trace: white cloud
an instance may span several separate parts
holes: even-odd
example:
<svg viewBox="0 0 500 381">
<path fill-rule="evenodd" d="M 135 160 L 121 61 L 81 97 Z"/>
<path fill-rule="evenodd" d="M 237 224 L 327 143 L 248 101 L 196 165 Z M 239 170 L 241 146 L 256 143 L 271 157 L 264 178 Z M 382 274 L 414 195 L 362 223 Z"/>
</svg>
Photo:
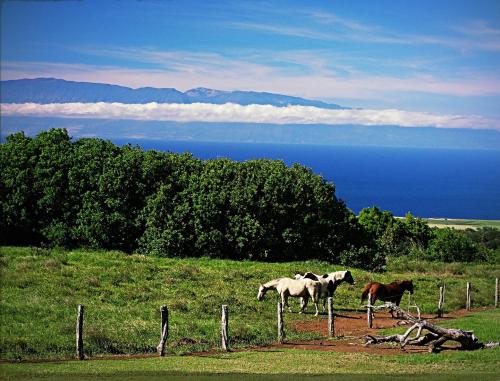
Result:
<svg viewBox="0 0 500 381">
<path fill-rule="evenodd" d="M 229 103 L 220 105 L 203 103 L 187 104 L 162 104 L 156 103 L 138 104 L 108 103 L 101 102 L 97 103 L 66 103 L 44 104 L 27 103 L 23 104 L 2 104 L 0 109 L 3 116 L 34 116 L 84 118 L 115 119 L 146 120 L 188 122 L 229 122 L 252 123 L 289 124 L 321 124 L 332 125 L 345 124 L 368 125 L 396 125 L 406 127 L 468 128 L 481 129 L 493 129 L 500 130 L 500 120 L 471 115 L 448 115 L 392 109 L 376 110 L 362 109 L 332 110 L 306 106 L 297 106 L 277 107 L 269 105 L 251 105 L 245 106 Z"/>
</svg>

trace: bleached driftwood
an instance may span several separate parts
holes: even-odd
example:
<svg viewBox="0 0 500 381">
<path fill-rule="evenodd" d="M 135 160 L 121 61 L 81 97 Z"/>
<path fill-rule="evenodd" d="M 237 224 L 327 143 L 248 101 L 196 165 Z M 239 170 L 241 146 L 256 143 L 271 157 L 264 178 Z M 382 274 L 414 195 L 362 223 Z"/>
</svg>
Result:
<svg viewBox="0 0 500 381">
<path fill-rule="evenodd" d="M 486 344 L 479 342 L 473 331 L 466 331 L 458 329 L 447 329 L 414 317 L 394 304 L 387 303 L 383 306 L 378 307 L 376 309 L 387 308 L 396 313 L 405 320 L 414 324 L 403 334 L 398 334 L 387 336 L 380 336 L 368 335 L 364 337 L 366 341 L 365 345 L 376 344 L 386 342 L 393 342 L 400 343 L 402 349 L 407 345 L 429 345 L 429 352 L 439 352 L 443 344 L 448 341 L 455 341 L 461 344 L 461 349 L 470 350 L 485 348 L 491 348 L 498 347 L 500 343 L 490 343 Z M 410 338 L 411 333 L 417 330 L 415 337 Z M 428 331 L 425 335 L 421 335 L 424 329 Z"/>
</svg>

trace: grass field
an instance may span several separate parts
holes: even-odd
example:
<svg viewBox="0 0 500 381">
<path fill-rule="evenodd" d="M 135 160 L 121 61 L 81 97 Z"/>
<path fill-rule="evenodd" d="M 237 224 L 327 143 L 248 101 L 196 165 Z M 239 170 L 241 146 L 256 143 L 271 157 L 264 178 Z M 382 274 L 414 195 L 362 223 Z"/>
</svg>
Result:
<svg viewBox="0 0 500 381">
<path fill-rule="evenodd" d="M 87 355 L 153 353 L 159 339 L 159 306 L 168 305 L 170 312 L 170 335 L 167 349 L 168 353 L 180 354 L 217 348 L 219 344 L 220 310 L 222 304 L 229 304 L 231 341 L 234 348 L 270 344 L 276 338 L 275 325 L 276 294 L 270 292 L 262 303 L 255 300 L 259 283 L 281 276 L 291 276 L 297 271 L 309 270 L 321 273 L 340 269 L 321 262 L 267 263 L 206 259 L 165 259 L 111 252 L 75 250 L 70 251 L 4 247 L 0 249 L 1 283 L 0 317 L 1 359 L 55 359 L 73 357 L 76 308 L 78 304 L 85 304 L 85 350 Z M 410 266 L 399 263 L 389 267 L 390 271 L 380 274 L 351 269 L 358 284 L 340 286 L 336 294 L 335 309 L 360 309 L 359 296 L 362 285 L 371 280 L 386 282 L 396 279 L 413 278 L 415 285 L 413 300 L 426 312 L 435 312 L 438 298 L 438 288 L 443 282 L 447 284 L 446 311 L 462 308 L 465 303 L 465 285 L 468 280 L 473 282 L 475 306 L 492 305 L 494 296 L 494 278 L 500 276 L 499 265 L 432 264 L 419 262 Z M 287 330 L 288 339 L 319 338 L 319 333 L 302 333 Z M 299 319 L 316 319 L 311 315 L 287 314 L 287 321 Z M 292 300 L 292 305 L 298 310 L 298 301 Z"/>
<path fill-rule="evenodd" d="M 428 222 L 429 226 L 434 227 L 442 228 L 447 227 L 453 228 L 461 230 L 469 229 L 477 229 L 483 227 L 490 227 L 500 229 L 500 220 L 483 220 L 461 219 L 435 218 L 423 218 Z"/>
<path fill-rule="evenodd" d="M 171 380 L 182 379 L 213 380 L 217 379 L 240 380 L 276 380 L 303 379 L 326 380 L 335 375 L 334 380 L 382 380 L 386 379 L 435 380 L 453 380 L 474 378 L 478 380 L 497 380 L 500 363 L 500 349 L 490 350 L 466 351 L 445 351 L 439 354 L 422 353 L 424 354 L 384 356 L 361 353 L 344 353 L 303 350 L 276 349 L 261 351 L 251 351 L 227 353 L 214 353 L 208 356 L 170 356 L 162 358 L 50 362 L 46 363 L 0 364 L 0 378 L 8 380 L 64 379 L 79 380 L 101 379 L 110 380 L 144 379 L 151 380 L 167 379 Z M 449 326 L 474 330 L 483 341 L 500 341 L 500 313 L 498 309 L 475 313 L 469 316 L 447 322 Z"/>
</svg>

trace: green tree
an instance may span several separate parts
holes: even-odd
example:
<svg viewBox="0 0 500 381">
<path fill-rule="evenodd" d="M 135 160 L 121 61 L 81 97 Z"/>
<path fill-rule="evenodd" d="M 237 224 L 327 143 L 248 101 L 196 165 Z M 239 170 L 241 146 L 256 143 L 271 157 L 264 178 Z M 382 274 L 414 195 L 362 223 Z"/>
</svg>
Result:
<svg viewBox="0 0 500 381">
<path fill-rule="evenodd" d="M 394 217 L 390 211 L 381 211 L 378 207 L 374 206 L 369 208 L 365 208 L 361 210 L 358 216 L 358 220 L 365 230 L 369 234 L 375 239 L 381 238 L 389 227 L 394 224 Z"/>
<path fill-rule="evenodd" d="M 3 197 L 2 203 L 4 242 L 38 244 L 67 245 L 70 241 L 70 234 L 67 223 L 71 207 L 68 196 L 68 171 L 72 154 L 72 146 L 67 131 L 63 129 L 53 129 L 39 133 L 35 139 L 25 137 L 23 133 L 16 134 L 8 138 L 6 143 L 1 145 L 1 159 Z"/>
<path fill-rule="evenodd" d="M 101 139 L 89 138 L 82 138 L 73 143 L 73 156 L 69 159 L 72 163 L 68 173 L 68 185 L 70 197 L 70 201 L 72 206 L 71 217 L 67 222 L 71 229 L 72 240 L 75 245 L 92 247 L 97 248 L 103 247 L 102 243 L 106 241 L 106 235 L 105 231 L 107 228 L 103 223 L 105 220 L 104 212 L 97 207 L 100 199 L 100 188 L 99 186 L 104 169 L 105 164 L 111 162 L 119 153 L 119 148 L 110 142 Z"/>
<path fill-rule="evenodd" d="M 72 142 L 66 130 L 51 130 L 39 134 L 33 140 L 21 134 L 12 135 L 0 149 L 0 168 L 2 172 L 0 187 L 2 243 L 19 243 L 79 246 L 130 251 L 139 248 L 142 252 L 164 256 L 207 256 L 224 258 L 278 261 L 320 259 L 339 264 L 343 260 L 339 253 L 351 250 L 365 266 L 373 266 L 374 260 L 363 261 L 360 255 L 367 250 L 378 255 L 379 251 L 372 249 L 371 237 L 343 202 L 336 197 L 334 185 L 300 164 L 289 167 L 282 162 L 270 160 L 254 160 L 242 163 L 224 159 L 200 161 L 187 154 L 181 155 L 144 150 L 129 145 L 121 147 L 100 139 L 82 139 Z"/>
<path fill-rule="evenodd" d="M 432 231 L 427 222 L 420 218 L 415 217 L 410 213 L 408 212 L 403 220 L 404 227 L 406 231 L 407 236 L 413 243 L 422 248 L 427 248 L 428 244 L 432 237 Z"/>
<path fill-rule="evenodd" d="M 142 232 L 141 232 L 137 217 L 145 204 L 144 181 L 142 169 L 142 159 L 143 153 L 140 148 L 127 145 L 117 150 L 114 155 L 109 156 L 103 160 L 102 170 L 97 179 L 96 190 L 90 190 L 84 193 L 82 205 L 77 218 L 76 229 L 85 245 L 97 248 L 103 248 L 118 249 L 131 252 L 136 246 L 136 242 Z"/>
<path fill-rule="evenodd" d="M 479 260 L 484 260 L 478 247 L 464 234 L 456 230 L 448 228 L 436 229 L 434 232 L 434 236 L 429 244 L 428 255 L 431 260 L 437 260 L 445 262 L 471 262 Z"/>
<path fill-rule="evenodd" d="M 34 181 L 34 170 L 38 155 L 38 148 L 33 139 L 26 137 L 24 133 L 20 132 L 7 137 L 6 142 L 0 145 L 0 244 L 38 244 L 41 239 L 38 229 L 37 212 L 37 196 Z"/>
</svg>

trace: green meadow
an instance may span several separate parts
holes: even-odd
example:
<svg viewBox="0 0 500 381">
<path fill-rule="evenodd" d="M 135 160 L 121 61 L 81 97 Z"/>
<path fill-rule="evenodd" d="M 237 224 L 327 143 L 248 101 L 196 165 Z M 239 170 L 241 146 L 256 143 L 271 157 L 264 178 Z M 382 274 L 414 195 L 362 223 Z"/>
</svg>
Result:
<svg viewBox="0 0 500 381">
<path fill-rule="evenodd" d="M 74 356 L 76 311 L 78 303 L 85 305 L 84 339 L 86 355 L 90 357 L 105 354 L 143 354 L 154 353 L 160 335 L 159 307 L 166 304 L 170 312 L 170 333 L 166 353 L 178 355 L 211 350 L 219 346 L 221 304 L 229 305 L 231 342 L 233 349 L 270 344 L 276 340 L 276 293 L 270 291 L 262 302 L 257 302 L 256 297 L 259 284 L 280 276 L 292 276 L 295 272 L 308 270 L 320 273 L 343 269 L 323 262 L 304 262 L 270 263 L 208 259 L 174 259 L 125 254 L 121 252 L 75 250 L 71 251 L 21 247 L 1 247 L 0 251 L 1 281 L 0 319 L 1 360 L 66 359 Z M 336 292 L 335 305 L 336 310 L 362 310 L 359 299 L 361 287 L 370 280 L 389 282 L 396 279 L 412 278 L 416 287 L 412 300 L 420 306 L 423 312 L 436 313 L 439 286 L 445 283 L 447 287 L 445 310 L 450 311 L 465 307 L 465 282 L 472 281 L 474 306 L 492 306 L 494 298 L 494 278 L 500 276 L 499 265 L 473 264 L 404 263 L 400 262 L 389 263 L 388 271 L 378 274 L 351 268 L 357 285 L 342 284 Z M 298 315 L 298 301 L 292 299 L 291 304 L 295 312 L 285 314 L 285 323 L 300 319 L 315 319 L 311 314 Z M 287 327 L 288 339 L 306 339 L 321 338 L 320 333 L 298 333 Z M 405 295 L 401 305 L 408 303 Z"/>
<path fill-rule="evenodd" d="M 187 356 L 169 356 L 158 358 L 77 361 L 62 361 L 38 363 L 0 363 L 0 378 L 7 380 L 49 380 L 53 379 L 90 380 L 98 379 L 111 380 L 183 380 L 187 379 L 206 380 L 300 380 L 346 380 L 465 380 L 474 377 L 478 380 L 498 380 L 498 367 L 500 363 L 500 349 L 471 351 L 461 351 L 451 350 L 436 354 L 427 353 L 408 355 L 403 354 L 390 356 L 371 355 L 364 353 L 345 353 L 302 350 L 274 349 L 259 351 L 255 350 L 227 353 L 217 352 L 204 356 L 195 355 Z M 485 341 L 500 341 L 500 313 L 498 309 L 478 312 L 466 317 L 450 321 L 445 324 L 466 329 L 473 329 Z"/>
<path fill-rule="evenodd" d="M 476 229 L 484 227 L 495 228 L 500 229 L 500 220 L 486 220 L 464 219 L 459 219 L 437 218 L 423 218 L 428 222 L 429 226 L 434 227 L 442 228 L 447 227 L 451 227 L 457 229 Z"/>
</svg>

